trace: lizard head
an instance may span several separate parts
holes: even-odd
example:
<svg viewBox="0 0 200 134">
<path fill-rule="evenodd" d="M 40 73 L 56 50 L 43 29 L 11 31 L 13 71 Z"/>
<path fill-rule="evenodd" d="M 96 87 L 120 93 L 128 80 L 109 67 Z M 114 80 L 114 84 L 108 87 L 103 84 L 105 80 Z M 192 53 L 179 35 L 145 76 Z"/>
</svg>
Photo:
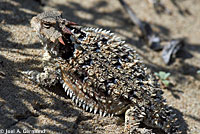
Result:
<svg viewBox="0 0 200 134">
<path fill-rule="evenodd" d="M 66 44 L 66 39 L 63 39 L 69 37 L 73 34 L 72 33 L 71 30 L 74 25 L 78 25 L 75 23 L 62 18 L 62 12 L 58 11 L 47 11 L 40 14 L 39 14 L 31 19 L 31 25 L 38 35 L 43 42 L 51 42 L 56 43 L 57 41 L 64 45 Z"/>
</svg>

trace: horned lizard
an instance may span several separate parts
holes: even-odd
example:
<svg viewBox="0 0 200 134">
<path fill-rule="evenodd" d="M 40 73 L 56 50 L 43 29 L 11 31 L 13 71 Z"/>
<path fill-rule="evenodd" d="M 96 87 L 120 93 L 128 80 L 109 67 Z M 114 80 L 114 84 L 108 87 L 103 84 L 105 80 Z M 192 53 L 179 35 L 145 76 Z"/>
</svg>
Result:
<svg viewBox="0 0 200 134">
<path fill-rule="evenodd" d="M 139 126 L 142 123 L 151 128 L 159 128 L 169 134 L 178 133 L 177 128 L 175 124 L 176 120 L 172 110 L 167 105 L 162 96 L 162 92 L 157 83 L 147 71 L 136 52 L 125 44 L 119 37 L 109 31 L 97 28 L 84 27 L 61 17 L 62 13 L 58 11 L 47 11 L 32 18 L 31 25 L 34 29 L 42 41 L 44 48 L 43 60 L 44 72 L 30 71 L 23 72 L 31 79 L 41 85 L 46 86 L 52 86 L 59 82 L 62 84 L 67 96 L 69 96 L 77 106 L 89 112 L 103 116 L 109 116 L 125 114 L 125 132 L 132 134 L 153 134 L 152 129 Z"/>
</svg>

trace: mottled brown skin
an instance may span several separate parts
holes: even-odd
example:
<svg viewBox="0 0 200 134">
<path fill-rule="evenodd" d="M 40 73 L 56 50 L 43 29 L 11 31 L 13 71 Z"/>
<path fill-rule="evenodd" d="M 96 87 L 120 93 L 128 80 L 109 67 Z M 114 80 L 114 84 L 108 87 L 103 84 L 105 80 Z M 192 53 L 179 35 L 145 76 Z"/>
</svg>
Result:
<svg viewBox="0 0 200 134">
<path fill-rule="evenodd" d="M 146 71 L 146 69 L 134 50 L 125 45 L 122 40 L 109 31 L 96 28 L 92 28 L 82 27 L 61 17 L 61 12 L 55 11 L 48 11 L 38 15 L 31 20 L 31 25 L 35 30 L 43 43 L 45 52 L 43 56 L 44 72 L 28 71 L 24 72 L 29 76 L 29 78 L 42 85 L 47 86 L 55 85 L 59 81 L 62 85 L 67 95 L 74 101 L 76 105 L 89 112 L 97 113 L 103 116 L 107 116 L 117 115 L 125 113 L 125 132 L 133 134 L 152 134 L 152 129 L 140 128 L 139 124 L 142 122 L 147 126 L 154 128 L 159 128 L 170 134 L 179 132 L 176 130 L 175 119 L 173 113 L 167 105 L 162 97 L 162 92 L 154 79 Z"/>
</svg>

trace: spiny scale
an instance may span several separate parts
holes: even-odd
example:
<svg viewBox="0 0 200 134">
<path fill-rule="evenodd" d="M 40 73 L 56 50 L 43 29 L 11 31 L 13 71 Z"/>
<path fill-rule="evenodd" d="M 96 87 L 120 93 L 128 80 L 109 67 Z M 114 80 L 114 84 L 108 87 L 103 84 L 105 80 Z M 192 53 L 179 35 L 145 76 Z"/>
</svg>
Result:
<svg viewBox="0 0 200 134">
<path fill-rule="evenodd" d="M 73 91 L 71 90 L 70 89 L 64 81 L 63 86 L 63 87 L 68 96 L 70 96 L 70 97 L 75 104 L 79 107 L 84 109 L 84 110 L 88 111 L 89 107 L 83 100 L 81 100 L 73 94 Z M 98 108 L 94 108 L 92 106 L 90 106 L 90 108 L 89 112 L 92 112 L 93 110 L 94 109 L 94 111 L 93 113 L 96 114 L 98 110 Z M 101 116 L 105 117 L 106 115 L 106 111 L 104 112 L 101 111 L 103 110 L 99 110 L 99 112 L 100 116 Z"/>
<path fill-rule="evenodd" d="M 87 111 L 88 111 L 89 107 L 89 106 L 86 105 L 85 102 L 82 101 L 75 96 L 74 96 L 69 97 L 73 99 L 71 100 L 76 103 L 75 104 L 79 107 L 82 108 Z M 69 92 L 73 93 L 72 92 L 72 90 L 71 92 L 69 88 L 66 87 L 68 86 L 64 83 L 63 82 L 63 87 L 68 96 L 69 96 Z M 107 115 L 106 111 L 104 112 L 101 111 L 103 110 L 99 110 L 100 117 L 101 116 L 105 117 Z M 96 107 L 94 110 L 94 114 L 96 114 L 98 110 Z M 90 107 L 89 113 L 90 112 L 92 112 L 93 108 L 94 107 Z"/>
</svg>

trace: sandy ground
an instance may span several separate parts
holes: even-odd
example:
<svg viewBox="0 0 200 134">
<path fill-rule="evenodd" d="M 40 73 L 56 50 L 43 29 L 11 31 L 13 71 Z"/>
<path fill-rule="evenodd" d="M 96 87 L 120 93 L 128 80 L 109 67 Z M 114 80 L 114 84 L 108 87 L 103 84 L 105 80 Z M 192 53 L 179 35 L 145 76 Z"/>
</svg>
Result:
<svg viewBox="0 0 200 134">
<path fill-rule="evenodd" d="M 23 76 L 20 72 L 26 70 L 41 69 L 41 62 L 42 46 L 30 27 L 30 19 L 37 14 L 45 10 L 50 10 L 54 9 L 63 11 L 63 16 L 82 25 L 105 28 L 110 30 L 116 33 L 135 49 L 136 49 L 143 59 L 147 67 L 154 72 L 163 71 L 171 73 L 169 80 L 175 85 L 168 90 L 164 89 L 164 96 L 169 104 L 174 108 L 179 118 L 182 130 L 184 134 L 200 134 L 200 76 L 196 73 L 200 68 L 200 43 L 199 39 L 200 19 L 200 0 L 191 0 L 177 1 L 177 5 L 169 1 L 162 1 L 168 9 L 172 11 L 171 15 L 164 13 L 159 15 L 154 10 L 146 1 L 137 0 L 131 1 L 126 0 L 135 12 L 139 18 L 150 23 L 157 32 L 165 39 L 180 38 L 185 38 L 186 42 L 185 50 L 180 58 L 176 58 L 171 65 L 167 66 L 163 63 L 160 52 L 155 52 L 148 48 L 145 44 L 138 41 L 137 28 L 130 22 L 128 17 L 121 6 L 118 1 L 95 0 L 49 0 L 43 1 L 43 7 L 39 2 L 32 0 L 1 0 L 0 3 L 0 133 L 6 133 L 6 130 L 12 133 L 17 133 L 17 130 L 26 133 L 31 133 L 31 130 L 38 130 L 38 133 L 51 133 L 74 134 L 91 134 L 95 133 L 102 134 L 106 133 L 111 134 L 120 134 L 123 130 L 123 121 L 118 117 L 111 118 L 107 117 L 104 118 L 85 112 L 74 106 L 70 99 L 66 97 L 61 87 L 53 87 L 48 89 L 37 86 Z"/>
</svg>

